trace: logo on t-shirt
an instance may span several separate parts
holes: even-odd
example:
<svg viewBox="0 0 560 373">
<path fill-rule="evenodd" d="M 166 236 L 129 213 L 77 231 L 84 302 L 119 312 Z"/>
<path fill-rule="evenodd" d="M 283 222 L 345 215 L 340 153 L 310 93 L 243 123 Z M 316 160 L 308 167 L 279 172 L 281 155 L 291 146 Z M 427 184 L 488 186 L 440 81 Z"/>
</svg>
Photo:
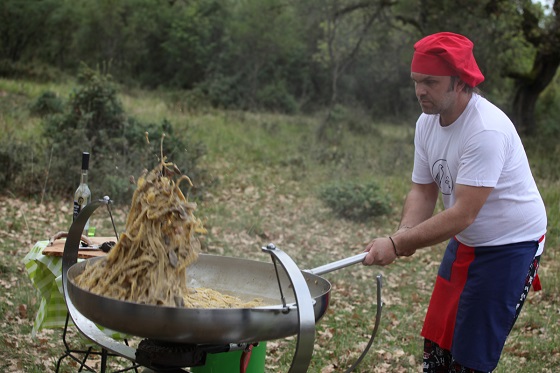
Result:
<svg viewBox="0 0 560 373">
<path fill-rule="evenodd" d="M 446 159 L 438 159 L 434 164 L 432 168 L 432 175 L 434 180 L 438 186 L 443 195 L 450 195 L 453 190 L 453 181 L 451 177 L 451 173 Z"/>
</svg>

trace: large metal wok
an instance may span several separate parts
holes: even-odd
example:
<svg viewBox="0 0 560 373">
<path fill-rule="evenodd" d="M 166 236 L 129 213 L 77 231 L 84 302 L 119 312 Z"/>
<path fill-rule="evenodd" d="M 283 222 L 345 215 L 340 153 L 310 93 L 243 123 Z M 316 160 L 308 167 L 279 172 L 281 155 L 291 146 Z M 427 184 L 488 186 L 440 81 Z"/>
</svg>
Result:
<svg viewBox="0 0 560 373">
<path fill-rule="evenodd" d="M 88 261 L 77 263 L 81 234 L 88 219 L 98 207 L 105 205 L 109 208 L 110 201 L 108 197 L 85 206 L 70 228 L 63 255 L 63 284 L 65 300 L 71 317 L 78 329 L 87 337 L 101 346 L 132 361 L 137 361 L 138 351 L 105 335 L 96 325 L 100 325 L 126 334 L 169 343 L 203 346 L 243 346 L 247 344 L 299 335 L 290 372 L 305 372 L 311 359 L 315 336 L 315 323 L 323 317 L 329 305 L 331 284 L 319 275 L 363 261 L 364 253 L 310 270 L 301 271 L 288 255 L 271 244 L 261 249 L 271 254 L 272 263 L 236 258 L 200 254 L 197 262 L 188 268 L 188 287 L 205 287 L 234 295 L 246 300 L 261 298 L 268 305 L 252 308 L 220 309 L 200 309 L 156 306 L 122 301 L 94 294 L 77 286 L 74 280 L 84 269 Z M 368 346 L 349 372 L 360 362 L 373 342 L 379 323 L 381 311 L 381 277 L 377 276 L 377 314 L 375 327 Z M 106 260 L 101 257 L 90 260 Z"/>
</svg>

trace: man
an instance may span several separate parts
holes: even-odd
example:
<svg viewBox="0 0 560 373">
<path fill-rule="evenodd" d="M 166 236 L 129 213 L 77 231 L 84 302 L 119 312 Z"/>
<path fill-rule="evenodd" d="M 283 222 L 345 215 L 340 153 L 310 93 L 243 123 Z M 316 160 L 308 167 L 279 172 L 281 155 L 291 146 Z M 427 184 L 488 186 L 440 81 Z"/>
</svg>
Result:
<svg viewBox="0 0 560 373">
<path fill-rule="evenodd" d="M 426 37 L 416 43 L 411 68 L 411 76 L 422 112 L 416 124 L 414 164 L 411 189 L 406 198 L 399 229 L 390 237 L 377 238 L 367 245 L 364 264 L 388 265 L 400 256 L 410 256 L 418 249 L 449 240 L 438 274 L 421 334 L 424 338 L 424 372 L 490 372 L 496 367 L 507 336 L 510 332 L 537 271 L 544 243 L 547 222 L 545 208 L 531 172 L 523 146 L 513 124 L 503 112 L 477 93 L 476 86 L 484 80 L 473 55 L 473 43 L 464 36 L 443 31 Z M 443 200 L 445 210 L 433 215 L 439 193 Z"/>
</svg>

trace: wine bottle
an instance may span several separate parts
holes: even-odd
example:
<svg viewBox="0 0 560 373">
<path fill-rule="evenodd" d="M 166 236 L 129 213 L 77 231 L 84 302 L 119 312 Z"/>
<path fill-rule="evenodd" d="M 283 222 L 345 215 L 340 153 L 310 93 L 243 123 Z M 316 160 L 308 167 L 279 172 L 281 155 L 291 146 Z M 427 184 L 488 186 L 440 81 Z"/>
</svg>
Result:
<svg viewBox="0 0 560 373">
<path fill-rule="evenodd" d="M 91 199 L 91 192 L 89 188 L 88 183 L 87 176 L 88 178 L 89 160 L 90 156 L 89 152 L 83 152 L 82 157 L 81 178 L 80 183 L 74 195 L 73 221 L 74 221 L 80 212 L 86 205 L 90 203 Z M 84 235 L 88 236 L 87 234 L 89 227 L 89 219 L 84 229 Z"/>
</svg>

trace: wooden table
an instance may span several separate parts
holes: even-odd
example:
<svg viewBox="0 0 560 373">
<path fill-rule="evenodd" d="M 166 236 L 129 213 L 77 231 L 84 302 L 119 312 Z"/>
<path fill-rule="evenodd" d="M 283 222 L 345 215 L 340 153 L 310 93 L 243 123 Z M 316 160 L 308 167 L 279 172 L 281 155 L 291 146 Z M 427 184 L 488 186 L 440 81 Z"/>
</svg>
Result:
<svg viewBox="0 0 560 373">
<path fill-rule="evenodd" d="M 61 239 L 55 240 L 51 246 L 47 246 L 43 249 L 42 254 L 48 256 L 53 256 L 62 257 L 63 255 L 66 239 Z M 106 253 L 99 249 L 95 250 L 89 249 L 78 250 L 78 259 L 87 259 L 102 256 L 106 254 Z M 89 239 L 93 245 L 100 245 L 106 242 L 111 241 L 116 242 L 116 237 L 89 237 Z"/>
</svg>

